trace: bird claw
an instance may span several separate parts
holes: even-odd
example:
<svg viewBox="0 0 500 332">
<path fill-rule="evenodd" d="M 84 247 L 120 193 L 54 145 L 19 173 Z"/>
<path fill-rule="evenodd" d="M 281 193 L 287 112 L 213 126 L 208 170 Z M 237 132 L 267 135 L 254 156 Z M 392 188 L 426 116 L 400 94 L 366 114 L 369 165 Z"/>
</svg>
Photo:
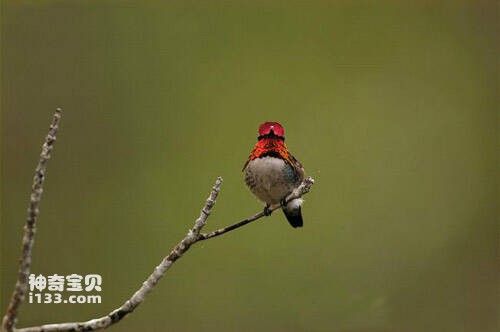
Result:
<svg viewBox="0 0 500 332">
<path fill-rule="evenodd" d="M 281 199 L 280 203 L 281 207 L 286 207 L 287 203 L 286 201 L 286 197 L 282 199 Z"/>
<path fill-rule="evenodd" d="M 273 213 L 272 212 L 270 209 L 270 205 L 268 204 L 266 204 L 264 208 L 263 212 L 265 216 L 269 216 Z"/>
</svg>

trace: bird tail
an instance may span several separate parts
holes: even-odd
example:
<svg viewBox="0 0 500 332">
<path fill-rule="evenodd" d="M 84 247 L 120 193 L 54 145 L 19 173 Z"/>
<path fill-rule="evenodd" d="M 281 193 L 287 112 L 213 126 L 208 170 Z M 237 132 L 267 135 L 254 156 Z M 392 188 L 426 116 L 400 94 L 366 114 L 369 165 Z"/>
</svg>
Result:
<svg viewBox="0 0 500 332">
<path fill-rule="evenodd" d="M 295 199 L 291 201 L 284 207 L 283 206 L 283 211 L 287 219 L 291 226 L 295 228 L 304 226 L 303 225 L 303 221 L 302 217 L 301 210 L 302 199 L 298 198 L 300 199 Z"/>
</svg>

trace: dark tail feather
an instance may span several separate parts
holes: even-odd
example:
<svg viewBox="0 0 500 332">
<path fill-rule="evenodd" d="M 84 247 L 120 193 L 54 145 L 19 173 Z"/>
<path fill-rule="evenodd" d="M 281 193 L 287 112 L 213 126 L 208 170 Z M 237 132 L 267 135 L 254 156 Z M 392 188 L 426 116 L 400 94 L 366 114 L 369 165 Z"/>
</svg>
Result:
<svg viewBox="0 0 500 332">
<path fill-rule="evenodd" d="M 283 211 L 287 219 L 291 226 L 295 228 L 304 226 L 303 225 L 303 221 L 301 213 L 301 207 L 299 206 L 298 208 L 291 210 L 293 209 L 283 209 Z"/>
</svg>

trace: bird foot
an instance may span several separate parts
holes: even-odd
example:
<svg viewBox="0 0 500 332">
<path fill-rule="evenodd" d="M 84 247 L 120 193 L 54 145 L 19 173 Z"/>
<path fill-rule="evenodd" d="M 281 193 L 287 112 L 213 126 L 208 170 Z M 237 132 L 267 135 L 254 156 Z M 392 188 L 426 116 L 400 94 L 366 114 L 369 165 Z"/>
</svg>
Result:
<svg viewBox="0 0 500 332">
<path fill-rule="evenodd" d="M 269 216 L 273 213 L 272 212 L 270 209 L 270 205 L 268 204 L 266 204 L 264 208 L 263 212 L 265 216 Z"/>
</svg>

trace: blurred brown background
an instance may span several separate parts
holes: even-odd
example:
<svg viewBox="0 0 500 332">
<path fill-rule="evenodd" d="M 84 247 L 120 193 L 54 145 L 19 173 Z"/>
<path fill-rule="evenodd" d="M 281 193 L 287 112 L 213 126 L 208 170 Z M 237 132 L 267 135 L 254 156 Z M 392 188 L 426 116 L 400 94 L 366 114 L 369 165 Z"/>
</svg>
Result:
<svg viewBox="0 0 500 332">
<path fill-rule="evenodd" d="M 168 274 L 144 303 L 111 331 L 496 331 L 498 320 L 498 66 L 498 9 L 496 1 L 166 1 L 11 1 L 2 1 L 2 142 L 1 309 L 3 313 L 16 277 L 19 248 L 33 171 L 53 111 L 58 105 L 64 109 L 61 131 L 49 166 L 31 272 L 44 275 L 100 273 L 103 277 L 103 304 L 23 304 L 19 326 L 89 319 L 109 312 L 129 297 L 193 222 L 218 174 L 224 177 L 223 189 L 207 230 L 230 224 L 263 208 L 243 185 L 241 169 L 255 141 L 259 123 L 272 119 L 285 125 L 288 146 L 317 181 L 303 208 L 305 228 L 294 231 L 280 213 L 218 239 L 196 245 Z"/>
</svg>

